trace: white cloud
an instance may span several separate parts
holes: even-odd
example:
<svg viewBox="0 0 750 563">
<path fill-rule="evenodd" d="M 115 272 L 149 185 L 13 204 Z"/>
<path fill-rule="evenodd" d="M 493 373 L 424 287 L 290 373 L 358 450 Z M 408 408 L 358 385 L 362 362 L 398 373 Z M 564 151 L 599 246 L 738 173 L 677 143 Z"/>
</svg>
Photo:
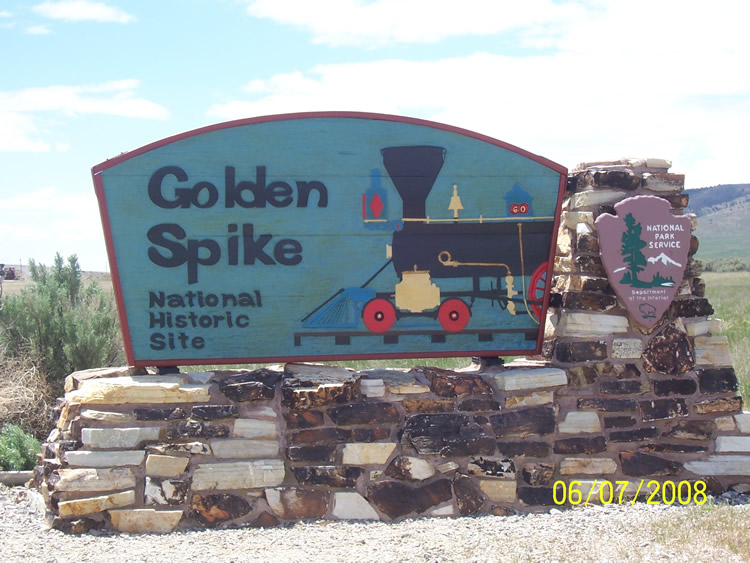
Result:
<svg viewBox="0 0 750 563">
<path fill-rule="evenodd" d="M 44 135 L 41 114 L 50 113 L 71 118 L 86 115 L 96 114 L 135 118 L 163 120 L 169 118 L 169 111 L 163 106 L 149 100 L 135 96 L 135 89 L 140 85 L 138 80 L 121 80 L 81 86 L 54 86 L 38 88 L 30 88 L 14 91 L 0 91 L 0 151 L 48 151 L 52 148 L 50 143 L 41 139 Z M 64 142 L 55 146 L 66 146 Z"/>
<path fill-rule="evenodd" d="M 27 27 L 25 32 L 31 35 L 48 35 L 52 33 L 48 25 L 37 25 L 35 26 Z"/>
<path fill-rule="evenodd" d="M 87 0 L 64 0 L 55 2 L 49 1 L 33 6 L 33 11 L 44 17 L 68 22 L 87 21 L 126 23 L 133 22 L 136 18 L 121 9 L 104 3 Z"/>
<path fill-rule="evenodd" d="M 531 34 L 539 34 L 539 27 L 545 25 L 543 36 L 556 35 L 566 25 L 582 14 L 580 6 L 573 1 L 561 3 L 550 0 L 526 0 L 522 2 L 503 2 L 496 0 L 400 0 L 321 0 L 314 2 L 306 0 L 253 0 L 248 4 L 247 13 L 252 16 L 302 28 L 310 32 L 314 42 L 335 46 L 350 45 L 364 47 L 376 47 L 394 43 L 433 43 L 449 37 L 472 35 L 484 36 L 526 27 Z"/>
<path fill-rule="evenodd" d="M 8 18 L 12 17 L 12 13 L 6 10 L 0 10 L 0 18 Z"/>
</svg>

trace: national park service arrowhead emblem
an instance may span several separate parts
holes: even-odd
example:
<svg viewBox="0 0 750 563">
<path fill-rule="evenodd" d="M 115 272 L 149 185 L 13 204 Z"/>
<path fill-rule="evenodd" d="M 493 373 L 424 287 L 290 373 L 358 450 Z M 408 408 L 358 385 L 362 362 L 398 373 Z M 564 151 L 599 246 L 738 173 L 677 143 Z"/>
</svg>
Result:
<svg viewBox="0 0 750 563">
<path fill-rule="evenodd" d="M 651 329 L 657 324 L 673 300 L 682 282 L 687 262 L 691 236 L 689 217 L 672 215 L 668 200 L 653 196 L 635 196 L 615 204 L 616 215 L 603 214 L 598 217 L 595 223 L 599 236 L 601 258 L 610 282 L 633 320 L 646 329 Z"/>
</svg>

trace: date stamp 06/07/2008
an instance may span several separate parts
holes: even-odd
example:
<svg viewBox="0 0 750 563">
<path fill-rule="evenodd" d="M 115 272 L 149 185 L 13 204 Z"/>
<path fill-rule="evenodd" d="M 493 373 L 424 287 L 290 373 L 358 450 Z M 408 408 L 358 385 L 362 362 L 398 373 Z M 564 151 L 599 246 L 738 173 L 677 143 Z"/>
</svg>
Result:
<svg viewBox="0 0 750 563">
<path fill-rule="evenodd" d="M 576 480 L 568 482 L 556 481 L 553 486 L 553 499 L 556 505 L 568 504 L 576 506 L 582 504 L 586 506 L 589 502 L 606 505 L 614 503 L 621 504 L 628 503 L 632 505 L 641 497 L 645 499 L 647 504 L 664 504 L 671 505 L 676 503 L 686 505 L 692 502 L 698 505 L 702 505 L 708 500 L 705 481 L 666 481 L 662 482 L 654 480 L 646 481 L 642 479 L 638 482 L 598 480 L 581 482 Z"/>
</svg>

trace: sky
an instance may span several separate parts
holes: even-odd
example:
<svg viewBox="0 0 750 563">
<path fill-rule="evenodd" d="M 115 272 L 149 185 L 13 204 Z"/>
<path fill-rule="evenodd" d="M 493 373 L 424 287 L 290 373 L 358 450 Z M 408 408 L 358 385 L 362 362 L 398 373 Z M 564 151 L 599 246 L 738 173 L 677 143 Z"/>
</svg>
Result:
<svg viewBox="0 0 750 563">
<path fill-rule="evenodd" d="M 637 0 L 314 0 L 0 0 L 0 263 L 17 264 L 31 259 L 51 265 L 55 254 L 76 254 L 83 270 L 108 271 L 105 245 L 91 177 L 91 167 L 119 154 L 175 134 L 234 119 L 293 112 L 341 110 L 395 114 L 441 122 L 494 137 L 573 169 L 580 162 L 626 158 L 664 158 L 673 161 L 672 172 L 686 174 L 686 188 L 750 182 L 746 168 L 750 119 L 750 45 L 746 30 L 750 8 L 745 1 Z"/>
</svg>

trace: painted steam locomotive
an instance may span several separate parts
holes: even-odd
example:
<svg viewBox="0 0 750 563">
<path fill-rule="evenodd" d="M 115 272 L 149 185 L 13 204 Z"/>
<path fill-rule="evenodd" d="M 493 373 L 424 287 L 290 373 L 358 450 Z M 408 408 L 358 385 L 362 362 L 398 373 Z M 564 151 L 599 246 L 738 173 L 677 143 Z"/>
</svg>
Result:
<svg viewBox="0 0 750 563">
<path fill-rule="evenodd" d="M 454 217 L 438 219 L 427 217 L 426 202 L 445 160 L 446 149 L 435 146 L 401 146 L 381 149 L 383 164 L 403 204 L 402 220 L 395 221 L 382 217 L 387 193 L 379 186 L 363 195 L 363 220 L 368 227 L 393 230 L 391 243 L 387 248 L 387 262 L 359 288 L 342 289 L 304 318 L 303 325 L 308 328 L 354 328 L 361 322 L 373 333 L 387 333 L 399 319 L 410 317 L 429 317 L 437 320 L 444 331 L 457 334 L 466 328 L 472 315 L 472 308 L 478 300 L 488 300 L 513 315 L 525 314 L 539 323 L 546 289 L 548 256 L 553 226 L 553 217 L 534 217 L 531 213 L 531 197 L 517 185 L 505 195 L 507 216 L 466 218 L 458 216 L 463 207 L 455 183 L 448 208 Z M 387 291 L 377 291 L 370 286 L 390 264 L 400 281 Z"/>
</svg>

